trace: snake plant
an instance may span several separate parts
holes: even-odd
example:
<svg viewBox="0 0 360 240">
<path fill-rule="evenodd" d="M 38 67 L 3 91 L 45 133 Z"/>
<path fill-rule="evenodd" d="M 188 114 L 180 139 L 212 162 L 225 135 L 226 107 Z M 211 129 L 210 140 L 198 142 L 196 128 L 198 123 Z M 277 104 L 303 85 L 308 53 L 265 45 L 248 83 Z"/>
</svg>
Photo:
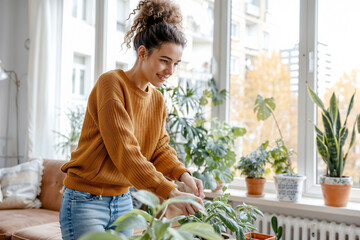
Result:
<svg viewBox="0 0 360 240">
<path fill-rule="evenodd" d="M 327 166 L 327 176 L 334 177 L 343 177 L 343 172 L 349 152 L 354 145 L 355 141 L 355 133 L 356 123 L 357 121 L 359 126 L 360 115 L 358 115 L 354 123 L 351 134 L 351 138 L 346 154 L 343 149 L 344 145 L 349 133 L 347 125 L 348 117 L 352 109 L 354 100 L 355 92 L 351 97 L 346 116 L 344 123 L 342 125 L 337 99 L 335 93 L 332 94 L 329 103 L 329 108 L 326 109 L 322 101 L 312 89 L 308 85 L 308 91 L 312 100 L 322 111 L 322 117 L 324 132 L 322 132 L 315 124 L 316 142 L 317 149 L 323 160 Z"/>
</svg>

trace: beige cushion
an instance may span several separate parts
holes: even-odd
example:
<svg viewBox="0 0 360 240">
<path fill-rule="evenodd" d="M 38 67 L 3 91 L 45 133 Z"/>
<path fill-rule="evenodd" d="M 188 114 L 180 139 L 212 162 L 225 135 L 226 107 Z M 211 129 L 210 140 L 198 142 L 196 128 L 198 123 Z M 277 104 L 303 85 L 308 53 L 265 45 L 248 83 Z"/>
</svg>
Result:
<svg viewBox="0 0 360 240">
<path fill-rule="evenodd" d="M 24 228 L 13 233 L 11 240 L 62 240 L 62 237 L 59 222 L 55 222 L 51 223 Z"/>
<path fill-rule="evenodd" d="M 55 222 L 59 222 L 59 212 L 50 210 L 42 209 L 13 209 L 9 210 L 0 210 L 0 240 L 6 239 L 10 239 L 12 233 L 20 229 L 47 223 Z"/>
<path fill-rule="evenodd" d="M 0 181 L 3 200 L 0 204 L 0 209 L 19 208 L 39 208 L 41 205 L 40 201 L 36 198 L 40 191 L 40 187 L 42 175 L 43 167 L 43 159 L 36 159 L 31 161 L 20 164 L 13 167 L 5 168 L 0 169 Z"/>
</svg>

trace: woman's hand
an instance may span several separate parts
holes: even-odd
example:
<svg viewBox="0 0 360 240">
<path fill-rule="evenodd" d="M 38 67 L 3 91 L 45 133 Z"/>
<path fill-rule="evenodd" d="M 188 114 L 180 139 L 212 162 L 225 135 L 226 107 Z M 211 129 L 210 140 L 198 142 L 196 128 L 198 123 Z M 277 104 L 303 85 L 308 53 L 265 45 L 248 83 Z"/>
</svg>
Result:
<svg viewBox="0 0 360 240">
<path fill-rule="evenodd" d="M 199 212 L 200 209 L 196 206 L 193 205 L 189 203 L 183 202 L 179 202 L 181 203 L 174 203 L 173 205 L 181 211 L 185 216 L 193 215 L 198 212 Z M 170 192 L 169 197 L 170 198 L 176 197 L 179 196 L 185 196 L 195 198 L 203 207 L 203 203 L 201 198 L 197 197 L 192 194 L 179 191 L 176 187 L 175 189 Z"/>
<path fill-rule="evenodd" d="M 193 177 L 187 172 L 183 173 L 185 174 L 182 174 L 179 180 L 184 183 L 187 187 L 191 189 L 194 194 L 202 199 L 206 198 L 203 190 L 203 185 L 201 180 Z"/>
</svg>

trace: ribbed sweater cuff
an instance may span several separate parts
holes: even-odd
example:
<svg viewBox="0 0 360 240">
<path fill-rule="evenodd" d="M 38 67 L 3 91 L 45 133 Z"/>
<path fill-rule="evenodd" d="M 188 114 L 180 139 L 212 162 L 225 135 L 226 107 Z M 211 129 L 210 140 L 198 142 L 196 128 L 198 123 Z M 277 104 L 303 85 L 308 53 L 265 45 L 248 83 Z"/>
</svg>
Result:
<svg viewBox="0 0 360 240">
<path fill-rule="evenodd" d="M 168 197 L 171 191 L 177 187 L 177 185 L 165 179 L 165 180 L 160 183 L 156 190 L 156 195 L 157 195 L 164 199 L 164 200 L 168 199 Z"/>
<path fill-rule="evenodd" d="M 174 179 L 178 181 L 180 181 L 180 177 L 186 172 L 187 172 L 191 175 L 189 176 L 192 176 L 192 174 L 189 170 L 185 168 L 179 167 L 180 168 L 176 168 L 174 169 L 172 174 Z"/>
</svg>

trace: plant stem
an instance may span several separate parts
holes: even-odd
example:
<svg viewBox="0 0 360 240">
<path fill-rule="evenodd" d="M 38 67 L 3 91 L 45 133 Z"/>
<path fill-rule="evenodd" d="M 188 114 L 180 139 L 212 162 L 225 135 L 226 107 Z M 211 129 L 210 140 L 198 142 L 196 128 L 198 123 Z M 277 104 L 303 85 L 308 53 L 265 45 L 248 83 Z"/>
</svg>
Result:
<svg viewBox="0 0 360 240">
<path fill-rule="evenodd" d="M 276 118 L 272 110 L 271 113 L 275 122 L 280 135 L 283 146 L 285 146 L 285 145 L 283 136 L 280 128 Z M 289 155 L 288 149 L 285 147 L 288 161 L 289 168 L 291 169 L 292 161 Z"/>
<path fill-rule="evenodd" d="M 277 121 L 275 116 L 272 110 L 271 113 L 273 117 L 275 122 L 280 135 L 283 145 L 286 145 L 284 143 L 283 136 Z"/>
</svg>

